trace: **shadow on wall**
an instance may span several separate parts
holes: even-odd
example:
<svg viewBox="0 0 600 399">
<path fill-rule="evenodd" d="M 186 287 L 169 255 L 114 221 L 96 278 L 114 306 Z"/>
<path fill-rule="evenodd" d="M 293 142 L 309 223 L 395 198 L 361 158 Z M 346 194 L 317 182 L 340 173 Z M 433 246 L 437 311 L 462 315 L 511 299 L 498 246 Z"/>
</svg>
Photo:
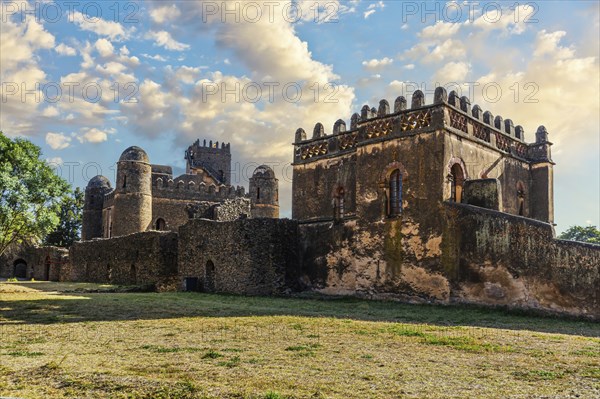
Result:
<svg viewBox="0 0 600 399">
<path fill-rule="evenodd" d="M 94 321 L 153 320 L 187 317 L 215 317 L 283 316 L 325 317 L 372 321 L 411 323 L 424 323 L 441 326 L 466 326 L 524 330 L 598 337 L 600 333 L 600 325 L 589 321 L 563 319 L 511 312 L 500 309 L 492 309 L 468 306 L 442 306 L 405 304 L 397 302 L 378 301 L 336 297 L 297 298 L 249 297 L 225 295 L 186 293 L 93 293 L 64 292 L 49 299 L 35 298 L 31 300 L 2 300 L 3 311 L 0 328 L 26 328 L 33 325 L 48 325 Z M 37 290 L 55 291 L 59 285 L 51 283 L 34 283 Z M 10 286 L 32 288 L 32 284 L 10 283 Z"/>
</svg>

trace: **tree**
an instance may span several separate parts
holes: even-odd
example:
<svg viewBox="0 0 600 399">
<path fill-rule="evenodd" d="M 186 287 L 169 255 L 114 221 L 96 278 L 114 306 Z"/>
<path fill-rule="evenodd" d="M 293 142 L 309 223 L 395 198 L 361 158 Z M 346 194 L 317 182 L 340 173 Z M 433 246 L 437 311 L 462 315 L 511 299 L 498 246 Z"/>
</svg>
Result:
<svg viewBox="0 0 600 399">
<path fill-rule="evenodd" d="M 80 232 L 82 224 L 82 212 L 84 201 L 84 193 L 80 188 L 76 188 L 74 192 L 70 195 L 64 196 L 60 206 L 59 219 L 59 223 L 55 230 L 48 234 L 44 240 L 44 244 L 48 245 L 68 248 L 76 241 L 80 240 Z"/>
<path fill-rule="evenodd" d="M 572 226 L 558 237 L 561 239 L 591 243 L 600 245 L 600 230 L 597 229 L 596 226 Z"/>
<path fill-rule="evenodd" d="M 11 140 L 0 131 L 0 255 L 2 255 L 10 245 L 26 242 L 38 242 L 56 227 L 59 222 L 60 205 L 64 196 L 71 192 L 67 182 L 55 174 L 53 170 L 44 160 L 40 159 L 42 149 L 27 140 L 18 138 Z"/>
</svg>

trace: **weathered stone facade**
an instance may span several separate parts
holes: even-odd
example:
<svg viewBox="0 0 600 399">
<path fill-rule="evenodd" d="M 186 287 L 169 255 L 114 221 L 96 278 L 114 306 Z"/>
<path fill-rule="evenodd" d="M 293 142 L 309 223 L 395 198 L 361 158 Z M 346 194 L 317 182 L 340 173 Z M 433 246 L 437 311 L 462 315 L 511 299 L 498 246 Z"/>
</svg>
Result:
<svg viewBox="0 0 600 399">
<path fill-rule="evenodd" d="M 146 152 L 138 147 L 130 147 L 123 152 L 117 165 L 117 179 L 115 189 L 112 188 L 108 179 L 102 176 L 97 176 L 90 180 L 86 189 L 82 234 L 82 240 L 117 237 L 150 230 L 176 232 L 178 228 L 186 223 L 190 217 L 190 209 L 211 209 L 203 216 L 216 220 L 230 220 L 237 211 L 236 217 L 279 217 L 278 192 L 278 182 L 272 170 L 265 165 L 257 168 L 250 182 L 250 189 L 254 192 L 258 189 L 259 195 L 246 196 L 244 188 L 231 186 L 231 157 L 229 144 L 212 143 L 201 145 L 198 139 L 186 152 L 187 173 L 174 179 L 171 167 L 162 165 L 152 165 Z M 250 209 L 246 210 L 242 202 L 234 201 L 238 199 L 249 199 Z"/>
<path fill-rule="evenodd" d="M 27 244 L 21 245 L 14 245 L 8 248 L 6 252 L 0 257 L 0 277 L 8 278 L 29 279 L 52 281 L 63 281 L 69 278 L 71 271 L 71 266 L 69 260 L 69 251 L 63 248 L 51 247 L 39 247 L 35 245 Z"/>
<path fill-rule="evenodd" d="M 330 136 L 319 122 L 308 139 L 303 129 L 297 129 L 294 146 L 292 209 L 293 220 L 279 220 L 278 181 L 267 166 L 258 167 L 250 181 L 249 196 L 241 189 L 221 184 L 231 177 L 220 168 L 230 158 L 228 145 L 201 147 L 198 141 L 187 151 L 188 173 L 173 180 L 171 167 L 150 164 L 141 148 L 129 148 L 121 157 L 115 191 L 104 177 L 94 178 L 86 191 L 85 238 L 95 235 L 103 224 L 96 219 L 102 211 L 105 236 L 112 216 L 118 217 L 121 203 L 132 213 L 122 219 L 130 226 L 117 229 L 122 235 L 136 229 L 144 232 L 74 244 L 70 252 L 70 268 L 64 267 L 62 279 L 127 284 L 150 284 L 188 290 L 258 295 L 279 295 L 304 289 L 324 293 L 442 303 L 468 303 L 532 309 L 600 319 L 600 246 L 556 240 L 553 225 L 553 167 L 547 130 L 539 127 L 533 143 L 526 143 L 523 128 L 470 104 L 468 99 L 438 88 L 432 105 L 426 105 L 421 91 L 414 92 L 409 110 L 405 97 L 396 98 L 393 111 L 384 99 L 376 110 L 367 106 L 353 116 L 348 130 L 344 121 L 338 119 Z M 5 263 L 3 274 L 11 267 L 13 260 Z M 146 231 L 160 228 L 171 233 Z"/>
<path fill-rule="evenodd" d="M 286 219 L 263 219 L 240 220 L 228 222 L 215 222 L 207 220 L 194 220 L 179 229 L 179 275 L 182 289 L 210 292 L 225 292 L 241 294 L 260 295 L 285 294 L 297 289 L 298 276 L 297 223 Z"/>
<path fill-rule="evenodd" d="M 75 243 L 70 249 L 70 261 L 74 266 L 68 280 L 102 283 L 121 284 L 155 285 L 177 274 L 177 233 L 167 232 L 146 232 L 108 239 L 100 239 Z"/>
<path fill-rule="evenodd" d="M 435 93 L 434 104 L 425 105 L 423 92 L 414 92 L 409 110 L 406 99 L 398 97 L 392 112 L 387 101 L 382 99 L 378 110 L 365 105 L 361 113 L 352 116 L 349 130 L 341 119 L 334 126 L 332 135 L 326 135 L 320 122 L 309 139 L 302 128 L 296 132 L 294 163 L 292 214 L 299 223 L 301 280 L 306 288 L 329 294 L 345 294 L 416 301 L 481 303 L 540 309 L 600 319 L 598 300 L 600 247 L 560 241 L 553 238 L 553 165 L 547 131 L 543 126 L 538 129 L 534 143 L 526 144 L 522 128 L 471 105 L 468 99 L 438 88 Z M 478 276 L 476 284 L 462 274 L 461 269 Z M 576 264 L 565 270 L 565 258 Z"/>
</svg>

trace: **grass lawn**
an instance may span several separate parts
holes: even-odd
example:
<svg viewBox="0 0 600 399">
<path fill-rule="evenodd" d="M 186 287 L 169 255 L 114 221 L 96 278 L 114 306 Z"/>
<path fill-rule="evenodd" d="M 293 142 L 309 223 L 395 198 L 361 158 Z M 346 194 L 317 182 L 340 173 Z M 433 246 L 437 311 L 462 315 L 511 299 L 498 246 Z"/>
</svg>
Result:
<svg viewBox="0 0 600 399">
<path fill-rule="evenodd" d="M 185 293 L 126 293 L 108 286 L 32 282 L 28 283 L 0 283 L 0 396 L 33 398 L 402 398 L 600 398 L 600 324 L 596 323 L 506 313 L 500 310 L 457 307 L 439 307 L 353 299 L 295 299 L 244 297 Z"/>
</svg>

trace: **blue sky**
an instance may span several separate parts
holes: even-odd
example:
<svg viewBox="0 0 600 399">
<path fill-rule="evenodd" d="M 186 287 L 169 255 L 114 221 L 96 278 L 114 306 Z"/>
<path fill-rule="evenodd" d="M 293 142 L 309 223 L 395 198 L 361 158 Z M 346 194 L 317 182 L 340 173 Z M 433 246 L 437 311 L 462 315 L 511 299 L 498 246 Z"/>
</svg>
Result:
<svg viewBox="0 0 600 399">
<path fill-rule="evenodd" d="M 153 163 L 173 165 L 178 173 L 184 170 L 183 150 L 197 138 L 231 142 L 236 183 L 247 186 L 247 175 L 260 163 L 272 164 L 280 180 L 282 214 L 290 215 L 292 140 L 298 126 L 310 131 L 316 122 L 323 122 L 328 133 L 336 119 L 348 119 L 366 103 L 376 105 L 382 97 L 391 102 L 399 95 L 409 95 L 416 88 L 432 92 L 437 82 L 451 89 L 458 87 L 484 109 L 524 126 L 529 141 L 539 125 L 546 125 L 554 145 L 556 222 L 558 232 L 573 224 L 600 224 L 600 126 L 599 7 L 596 1 L 552 2 L 463 2 L 325 1 L 303 0 L 261 2 L 213 1 L 119 1 L 35 2 L 1 0 L 0 95 L 0 129 L 10 136 L 26 136 L 42 148 L 46 158 L 56 164 L 61 175 L 81 187 L 98 172 L 114 180 L 114 163 L 124 148 L 136 144 L 146 149 Z"/>
</svg>

